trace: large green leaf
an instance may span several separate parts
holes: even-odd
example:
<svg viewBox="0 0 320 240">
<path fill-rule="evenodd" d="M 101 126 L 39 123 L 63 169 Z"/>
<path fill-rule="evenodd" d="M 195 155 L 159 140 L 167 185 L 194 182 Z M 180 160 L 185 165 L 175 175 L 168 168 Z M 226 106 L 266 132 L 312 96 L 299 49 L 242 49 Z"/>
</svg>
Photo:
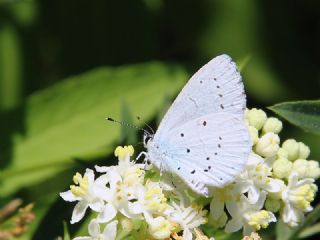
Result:
<svg viewBox="0 0 320 240">
<path fill-rule="evenodd" d="M 44 179 L 73 164 L 73 159 L 78 158 L 82 159 L 100 156 L 109 152 L 113 149 L 112 144 L 118 141 L 120 133 L 120 127 L 104 120 L 107 115 L 119 119 L 121 114 L 121 102 L 125 102 L 132 113 L 140 116 L 145 122 L 156 113 L 162 102 L 165 95 L 173 96 L 182 86 L 186 77 L 186 73 L 181 67 L 174 65 L 168 65 L 156 62 L 115 68 L 103 68 L 91 71 L 82 75 L 69 78 L 54 86 L 30 96 L 21 112 L 20 124 L 25 131 L 11 135 L 11 148 L 4 149 L 1 145 L 0 157 L 1 161 L 9 161 L 10 165 L 0 173 L 0 178 L 3 182 L 1 189 L 2 196 L 12 193 L 22 186 L 27 186 Z"/>
<path fill-rule="evenodd" d="M 0 29 L 0 110 L 5 109 L 11 109 L 17 106 L 17 105 L 21 99 L 22 77 L 21 51 L 21 49 L 17 29 L 11 24 L 4 24 Z"/>
<path fill-rule="evenodd" d="M 288 102 L 277 104 L 268 108 L 270 109 L 287 120 L 293 124 L 302 128 L 307 131 L 317 134 L 320 134 L 320 100 L 313 100 L 311 101 L 306 101 Z"/>
</svg>

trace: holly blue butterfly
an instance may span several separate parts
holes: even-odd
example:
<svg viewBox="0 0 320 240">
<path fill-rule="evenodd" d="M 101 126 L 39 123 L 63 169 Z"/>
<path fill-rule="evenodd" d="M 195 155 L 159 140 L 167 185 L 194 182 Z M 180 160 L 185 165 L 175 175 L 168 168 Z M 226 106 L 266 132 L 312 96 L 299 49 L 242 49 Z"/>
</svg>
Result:
<svg viewBox="0 0 320 240">
<path fill-rule="evenodd" d="M 241 173 L 244 168 L 251 150 L 251 143 L 247 127 L 244 120 L 244 112 L 246 105 L 246 98 L 241 77 L 235 64 L 229 56 L 221 55 L 213 59 L 199 70 L 189 81 L 182 90 L 165 115 L 154 135 L 146 133 L 144 139 L 147 150 L 147 158 L 159 169 L 164 172 L 168 172 L 178 176 L 194 191 L 205 196 L 209 195 L 208 187 L 222 187 L 231 182 Z"/>
</svg>

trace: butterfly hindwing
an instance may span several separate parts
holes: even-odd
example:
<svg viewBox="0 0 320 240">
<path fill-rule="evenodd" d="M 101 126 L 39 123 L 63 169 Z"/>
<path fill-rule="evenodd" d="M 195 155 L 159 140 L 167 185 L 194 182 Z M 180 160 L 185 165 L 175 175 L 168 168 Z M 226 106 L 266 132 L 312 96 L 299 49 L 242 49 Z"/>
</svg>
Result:
<svg viewBox="0 0 320 240">
<path fill-rule="evenodd" d="M 250 148 L 250 141 L 247 128 L 243 121 L 231 114 L 227 113 L 216 113 L 205 115 L 196 119 L 189 121 L 182 125 L 171 130 L 166 137 L 160 142 L 154 142 L 154 144 L 164 151 L 161 160 L 164 165 L 166 170 L 174 173 L 184 180 L 193 190 L 204 194 L 205 187 L 210 186 L 221 187 L 233 181 L 240 173 L 243 169 L 249 156 Z"/>
</svg>

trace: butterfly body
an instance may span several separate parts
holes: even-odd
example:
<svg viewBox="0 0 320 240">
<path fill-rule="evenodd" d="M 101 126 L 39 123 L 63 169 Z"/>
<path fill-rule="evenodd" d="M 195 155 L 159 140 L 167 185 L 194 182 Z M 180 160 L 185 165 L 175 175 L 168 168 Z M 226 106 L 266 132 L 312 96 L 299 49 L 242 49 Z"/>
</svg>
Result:
<svg viewBox="0 0 320 240">
<path fill-rule="evenodd" d="M 195 191 L 205 196 L 209 194 L 208 186 L 221 187 L 233 181 L 242 171 L 246 163 L 251 147 L 248 130 L 244 121 L 245 97 L 241 77 L 230 57 L 222 55 L 215 58 L 197 72 L 189 81 L 178 96 L 162 120 L 158 129 L 154 136 L 149 136 L 146 146 L 148 151 L 148 157 L 153 164 L 164 172 L 170 172 L 179 177 Z"/>
</svg>

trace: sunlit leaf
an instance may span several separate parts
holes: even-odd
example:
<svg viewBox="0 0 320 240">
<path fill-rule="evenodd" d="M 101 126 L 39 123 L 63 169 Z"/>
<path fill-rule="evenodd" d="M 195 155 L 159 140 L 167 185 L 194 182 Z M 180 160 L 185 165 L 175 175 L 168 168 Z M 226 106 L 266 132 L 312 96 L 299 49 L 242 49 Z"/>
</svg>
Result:
<svg viewBox="0 0 320 240">
<path fill-rule="evenodd" d="M 156 63 L 149 63 L 115 68 L 102 68 L 74 77 L 67 79 L 52 87 L 34 94 L 30 96 L 21 112 L 20 124 L 22 125 L 23 132 L 12 134 L 12 145 L 9 153 L 2 150 L 0 154 L 1 161 L 10 161 L 10 166 L 1 172 L 0 179 L 4 181 L 0 191 L 2 196 L 15 191 L 19 187 L 28 185 L 44 179 L 63 169 L 74 164 L 73 158 L 86 159 L 104 155 L 113 150 L 112 144 L 118 143 L 120 133 L 119 127 L 104 120 L 107 115 L 119 119 L 121 110 L 121 101 L 124 100 L 132 113 L 138 113 L 146 121 L 156 113 L 162 102 L 164 95 L 173 96 L 181 87 L 187 77 L 185 72 L 181 67 Z"/>
</svg>

